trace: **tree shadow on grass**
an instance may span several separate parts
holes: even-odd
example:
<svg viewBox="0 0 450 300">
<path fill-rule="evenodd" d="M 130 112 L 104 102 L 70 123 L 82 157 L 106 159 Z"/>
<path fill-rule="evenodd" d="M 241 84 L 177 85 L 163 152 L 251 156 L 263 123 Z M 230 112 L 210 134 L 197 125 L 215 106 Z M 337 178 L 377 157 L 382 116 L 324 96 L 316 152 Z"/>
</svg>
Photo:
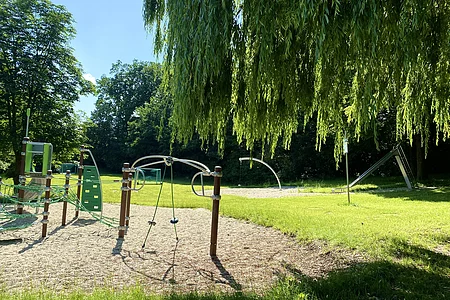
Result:
<svg viewBox="0 0 450 300">
<path fill-rule="evenodd" d="M 427 188 L 416 188 L 412 190 L 397 191 L 393 191 L 373 192 L 372 193 L 380 197 L 392 199 L 390 198 L 397 198 L 405 199 L 411 201 L 436 202 L 450 202 L 450 187 L 429 187 Z"/>
<path fill-rule="evenodd" d="M 390 250 L 394 261 L 379 261 L 358 263 L 346 269 L 334 271 L 325 278 L 321 279 L 314 279 L 306 276 L 288 264 L 285 269 L 295 278 L 296 285 L 302 285 L 303 289 L 320 299 L 446 299 L 450 299 L 450 257 L 410 244 L 400 242 Z M 290 291 L 296 291 L 292 287 Z"/>
</svg>

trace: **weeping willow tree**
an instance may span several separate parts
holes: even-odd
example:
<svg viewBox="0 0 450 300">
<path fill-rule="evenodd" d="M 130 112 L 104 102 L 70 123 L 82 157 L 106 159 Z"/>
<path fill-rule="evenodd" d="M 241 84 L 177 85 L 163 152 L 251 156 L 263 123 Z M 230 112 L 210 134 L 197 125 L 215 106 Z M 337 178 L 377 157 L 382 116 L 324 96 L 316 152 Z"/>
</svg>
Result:
<svg viewBox="0 0 450 300">
<path fill-rule="evenodd" d="M 450 2 L 446 0 L 325 0 L 274 1 L 260 0 L 144 0 L 143 13 L 145 24 L 155 34 L 155 52 L 164 54 L 166 79 L 174 96 L 174 120 L 177 138 L 188 140 L 197 131 L 204 140 L 216 140 L 223 150 L 226 122 L 232 117 L 234 133 L 240 142 L 245 141 L 248 148 L 252 149 L 256 141 L 263 141 L 269 144 L 272 152 L 281 140 L 286 148 L 301 122 L 299 116 L 306 116 L 305 121 L 317 118 L 317 144 L 319 148 L 329 138 L 334 139 L 336 160 L 341 156 L 341 144 L 345 131 L 357 138 L 368 131 L 377 132 L 376 119 L 381 112 L 396 111 L 397 138 L 412 141 L 414 136 L 419 135 L 423 144 L 429 142 L 431 125 L 436 127 L 437 141 L 450 137 Z"/>
</svg>

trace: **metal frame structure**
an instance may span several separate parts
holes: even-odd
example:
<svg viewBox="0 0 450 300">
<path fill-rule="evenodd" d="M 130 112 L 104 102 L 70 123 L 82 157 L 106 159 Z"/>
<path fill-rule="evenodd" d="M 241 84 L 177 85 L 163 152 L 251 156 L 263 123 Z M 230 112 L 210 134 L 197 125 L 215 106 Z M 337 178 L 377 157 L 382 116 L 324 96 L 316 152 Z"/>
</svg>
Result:
<svg viewBox="0 0 450 300">
<path fill-rule="evenodd" d="M 396 160 L 399 167 L 408 189 L 411 190 L 412 186 L 410 178 L 412 178 L 414 183 L 414 177 L 405 155 L 403 150 L 401 146 L 397 145 L 388 153 L 384 156 L 356 179 L 348 186 L 350 188 L 362 181 L 390 159 L 390 158 L 394 156 Z"/>
<path fill-rule="evenodd" d="M 210 197 L 213 201 L 212 206 L 212 219 L 211 228 L 210 251 L 210 256 L 215 257 L 217 248 L 218 218 L 219 220 L 219 206 L 221 198 L 220 193 L 220 186 L 222 174 L 222 167 L 216 166 L 213 172 L 205 165 L 197 161 L 186 159 L 181 159 L 170 156 L 156 155 L 150 155 L 138 159 L 131 165 L 128 163 L 124 163 L 122 170 L 123 175 L 122 179 L 121 196 L 121 202 L 118 239 L 123 239 L 130 220 L 130 213 L 131 191 L 136 191 L 142 189 L 144 184 L 137 188 L 135 183 L 132 189 L 133 173 L 139 168 L 143 168 L 159 164 L 164 164 L 171 167 L 176 161 L 190 166 L 200 171 L 193 176 L 191 183 L 191 186 L 194 194 L 198 196 Z M 210 176 L 214 177 L 214 185 L 213 194 L 209 196 L 204 195 L 203 176 Z M 202 183 L 202 193 L 201 195 L 196 192 L 194 188 L 194 179 L 201 174 Z M 157 160 L 155 161 L 145 162 L 149 160 Z"/>
<path fill-rule="evenodd" d="M 240 162 L 245 161 L 255 161 L 260 163 L 264 165 L 270 169 L 274 175 L 278 183 L 279 189 L 280 190 L 282 190 L 282 187 L 279 178 L 274 170 L 265 162 L 261 160 L 255 158 L 247 157 L 242 157 L 238 159 Z"/>
</svg>

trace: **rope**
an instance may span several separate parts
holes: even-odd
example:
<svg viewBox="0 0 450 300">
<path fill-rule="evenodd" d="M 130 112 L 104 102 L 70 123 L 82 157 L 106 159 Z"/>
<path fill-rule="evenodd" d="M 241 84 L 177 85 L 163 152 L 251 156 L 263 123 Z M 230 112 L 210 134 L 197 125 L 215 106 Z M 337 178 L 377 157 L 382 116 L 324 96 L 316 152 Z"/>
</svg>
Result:
<svg viewBox="0 0 450 300">
<path fill-rule="evenodd" d="M 37 194 L 42 194 L 45 190 L 45 186 L 31 185 L 11 185 L 2 183 L 2 193 L 0 198 L 2 201 L 0 208 L 0 220 L 15 220 L 37 215 L 31 214 L 16 214 L 6 211 L 6 206 L 9 204 L 22 204 L 22 205 L 34 208 L 42 208 L 45 204 L 40 197 L 31 200 L 23 199 L 19 199 L 15 196 L 9 194 L 13 189 L 18 190 L 30 191 Z M 111 217 L 106 217 L 101 214 L 93 212 L 84 207 L 82 203 L 78 201 L 77 195 L 70 189 L 66 198 L 65 195 L 65 187 L 53 186 L 51 188 L 50 204 L 53 204 L 65 201 L 75 206 L 79 210 L 89 213 L 93 218 L 101 223 L 110 227 L 116 227 L 119 225 L 119 221 L 115 218 Z M 6 227 L 0 225 L 0 232 L 5 230 L 22 229 L 33 225 L 34 223 L 24 225 L 5 228 Z"/>
<path fill-rule="evenodd" d="M 176 228 L 176 224 L 178 221 L 178 220 L 175 216 L 174 196 L 173 191 L 173 164 L 171 164 L 171 191 L 172 209 L 172 214 L 173 218 L 172 218 L 171 222 L 174 226 L 175 235 L 177 242 L 178 240 L 177 232 Z"/>
<path fill-rule="evenodd" d="M 151 221 L 149 221 L 149 228 L 146 235 L 144 242 L 142 246 L 142 249 L 145 248 L 146 242 L 148 238 L 150 232 L 154 224 L 155 226 L 156 224 L 154 220 L 155 220 L 155 218 L 159 203 L 161 195 L 162 190 L 164 183 L 166 173 L 167 165 L 165 165 L 163 173 L 162 183 L 160 187 L 154 212 L 153 216 Z"/>
<path fill-rule="evenodd" d="M 118 218 L 102 216 L 104 215 L 89 210 L 79 201 L 78 200 L 77 196 L 73 191 L 69 190 L 68 197 L 64 199 L 64 200 L 73 205 L 78 209 L 81 211 L 89 213 L 92 217 L 101 223 L 110 227 L 117 227 L 119 224 L 119 220 L 117 219 Z"/>
</svg>

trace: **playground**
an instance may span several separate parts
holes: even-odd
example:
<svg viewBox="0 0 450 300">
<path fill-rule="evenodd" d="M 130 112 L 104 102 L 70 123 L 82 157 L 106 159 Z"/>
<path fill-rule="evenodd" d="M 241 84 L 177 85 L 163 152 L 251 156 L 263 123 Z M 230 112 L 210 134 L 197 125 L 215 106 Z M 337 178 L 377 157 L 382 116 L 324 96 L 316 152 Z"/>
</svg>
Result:
<svg viewBox="0 0 450 300">
<path fill-rule="evenodd" d="M 79 174 L 74 190 L 70 190 L 71 176 L 70 171 L 60 177 L 65 177 L 65 185 L 51 185 L 54 177 L 49 169 L 51 158 L 51 144 L 29 142 L 25 138 L 20 185 L 1 184 L 2 200 L 0 240 L 3 257 L 0 272 L 12 275 L 1 277 L 0 284 L 12 292 L 18 292 L 28 289 L 49 289 L 67 292 L 73 288 L 91 291 L 98 287 L 120 289 L 138 284 L 146 287 L 151 292 L 235 291 L 262 292 L 268 289 L 280 278 L 287 275 L 289 269 L 294 268 L 311 277 L 322 277 L 332 270 L 343 268 L 359 260 L 360 256 L 342 252 L 323 252 L 321 243 L 298 244 L 295 239 L 271 228 L 219 215 L 221 167 L 216 167 L 212 173 L 207 166 L 195 161 L 157 155 L 140 158 L 132 165 L 124 163 L 122 180 L 113 180 L 121 205 L 103 203 L 102 183 L 92 153 L 81 146 Z M 205 208 L 177 209 L 175 214 L 172 167 L 173 163 L 183 163 L 198 170 L 192 178 L 190 195 L 212 202 L 212 212 Z M 143 168 L 159 164 L 164 166 L 163 177 L 153 183 L 153 195 L 158 194 L 155 206 L 137 206 L 131 204 L 131 192 L 141 190 L 146 185 L 142 175 L 140 187 L 136 175 Z M 171 208 L 158 207 L 165 180 L 170 187 L 162 197 L 171 199 Z M 32 166 L 36 156 L 46 157 L 43 170 L 37 173 Z M 214 178 L 213 190 L 205 191 L 204 181 L 207 177 Z M 86 155 L 91 156 L 94 166 L 82 165 Z M 200 183 L 200 189 L 194 185 L 196 178 Z M 215 255 L 218 243 L 220 255 Z M 170 180 L 164 176 L 170 172 Z"/>
<path fill-rule="evenodd" d="M 9 231 L 1 234 L 1 244 L 2 256 L 0 271 L 10 276 L 1 276 L 0 285 L 5 286 L 11 291 L 21 291 L 31 288 L 42 288 L 65 292 L 75 289 L 90 291 L 97 287 L 110 287 L 116 289 L 132 286 L 138 283 L 154 292 L 222 291 L 266 291 L 282 274 L 286 274 L 288 267 L 295 268 L 312 277 L 320 277 L 334 269 L 344 267 L 360 258 L 345 252 L 335 252 L 331 255 L 323 251 L 320 244 L 313 243 L 305 245 L 298 244 L 294 238 L 286 236 L 277 230 L 226 217 L 219 217 L 219 256 L 213 260 L 208 254 L 211 211 L 204 209 L 177 209 L 177 217 L 181 220 L 178 226 L 178 242 L 175 238 L 172 224 L 167 221 L 171 218 L 171 208 L 160 208 L 156 219 L 157 224 L 147 242 L 146 248 L 141 250 L 142 240 L 148 227 L 148 220 L 155 207 L 131 205 L 131 224 L 125 239 L 121 241 L 117 239 L 117 229 L 106 226 L 83 213 L 77 220 L 69 221 L 65 227 L 55 222 L 49 222 L 48 235 L 45 239 L 39 239 L 40 226 L 32 226 L 17 232 Z M 120 206 L 112 204 L 104 204 L 104 215 L 118 215 Z M 52 205 L 52 215 L 60 215 L 62 208 L 62 203 Z M 69 210 L 69 216 L 74 212 Z"/>
<path fill-rule="evenodd" d="M 2 217 L 0 243 L 2 254 L 0 273 L 9 275 L 0 277 L 1 292 L 20 293 L 24 291 L 49 290 L 55 293 L 81 290 L 86 293 L 100 289 L 122 290 L 134 286 L 142 287 L 146 293 L 161 294 L 196 292 L 256 293 L 262 295 L 284 280 L 293 278 L 315 290 L 314 294 L 330 295 L 325 286 L 339 285 L 339 281 L 349 282 L 348 287 L 337 287 L 345 293 L 359 295 L 371 290 L 379 294 L 382 290 L 397 291 L 394 295 L 405 296 L 401 288 L 407 278 L 421 278 L 423 285 L 414 284 L 406 288 L 407 292 L 434 294 L 438 289 L 431 284 L 448 285 L 448 277 L 436 278 L 425 270 L 438 268 L 442 274 L 450 274 L 449 267 L 445 263 L 450 252 L 447 242 L 448 222 L 448 182 L 444 180 L 441 187 L 410 189 L 408 173 L 400 181 L 402 188 L 380 193 L 365 193 L 371 182 L 352 193 L 352 203 L 342 185 L 326 184 L 312 191 L 304 186 L 282 186 L 277 177 L 278 186 L 267 188 L 219 187 L 223 169 L 217 166 L 212 171 L 199 162 L 167 156 L 153 155 L 140 158 L 132 164 L 123 163 L 122 176 L 105 176 L 101 181 L 97 166 L 81 165 L 74 189 L 82 192 L 81 197 L 70 189 L 70 173 L 59 175 L 58 180 L 65 180 L 65 185 L 51 185 L 53 177 L 48 169 L 46 177 L 33 171 L 31 162 L 35 155 L 50 155 L 34 144 L 24 143 L 24 174 L 29 173 L 32 179 L 42 177 L 35 183 L 24 184 L 27 178 L 22 174 L 20 187 L 2 183 Z M 190 182 L 173 183 L 173 163 L 183 163 L 197 170 Z M 140 180 L 135 173 L 141 168 L 155 167 L 161 166 L 163 176 L 146 184 L 144 171 Z M 386 280 L 378 274 L 380 269 L 385 273 L 395 272 L 395 280 Z M 377 286 L 371 286 L 373 280 L 360 281 L 360 276 L 377 277 Z M 82 147 L 80 161 L 90 152 Z M 20 215 L 10 209 L 21 208 Z M 411 264 L 419 267 L 408 269 Z M 100 200 L 105 197 L 109 203 Z M 435 258 L 426 260 L 431 255 Z"/>
<path fill-rule="evenodd" d="M 97 288 L 123 289 L 137 284 L 151 294 L 218 291 L 231 292 L 266 292 L 285 277 L 301 276 L 303 282 L 309 283 L 319 295 L 327 295 L 327 286 L 332 290 L 339 288 L 347 295 L 360 295 L 369 291 L 380 294 L 384 289 L 397 291 L 386 296 L 403 296 L 407 293 L 433 295 L 443 290 L 438 286 L 448 286 L 448 277 L 438 277 L 427 269 L 438 270 L 440 274 L 449 274 L 448 259 L 449 248 L 446 241 L 449 224 L 447 188 L 425 189 L 379 193 L 356 193 L 352 195 L 353 205 L 346 205 L 346 193 L 274 198 L 250 198 L 227 194 L 224 186 L 219 223 L 217 257 L 209 256 L 211 214 L 210 199 L 194 196 L 189 184 L 176 184 L 174 188 L 176 209 L 178 242 L 171 222 L 172 212 L 169 189 L 165 186 L 153 229 L 143 250 L 142 243 L 149 226 L 148 222 L 154 212 L 158 185 L 147 186 L 132 196 L 133 202 L 147 205 L 130 204 L 130 224 L 124 239 L 117 239 L 117 228 L 106 226 L 86 212 L 80 212 L 78 219 L 74 218 L 75 206 L 69 206 L 66 227 L 60 224 L 63 203 L 51 204 L 47 237 L 41 239 L 41 225 L 37 224 L 20 230 L 1 232 L 2 258 L 0 268 L 3 275 L 0 283 L 5 291 L 19 293 L 29 289 L 69 293 L 73 290 L 91 291 Z M 104 194 L 117 203 L 103 203 L 103 214 L 107 216 L 119 216 L 120 186 L 112 176 L 104 176 Z M 346 283 L 342 287 L 336 278 Z M 416 278 L 409 285 L 408 278 Z"/>
</svg>

